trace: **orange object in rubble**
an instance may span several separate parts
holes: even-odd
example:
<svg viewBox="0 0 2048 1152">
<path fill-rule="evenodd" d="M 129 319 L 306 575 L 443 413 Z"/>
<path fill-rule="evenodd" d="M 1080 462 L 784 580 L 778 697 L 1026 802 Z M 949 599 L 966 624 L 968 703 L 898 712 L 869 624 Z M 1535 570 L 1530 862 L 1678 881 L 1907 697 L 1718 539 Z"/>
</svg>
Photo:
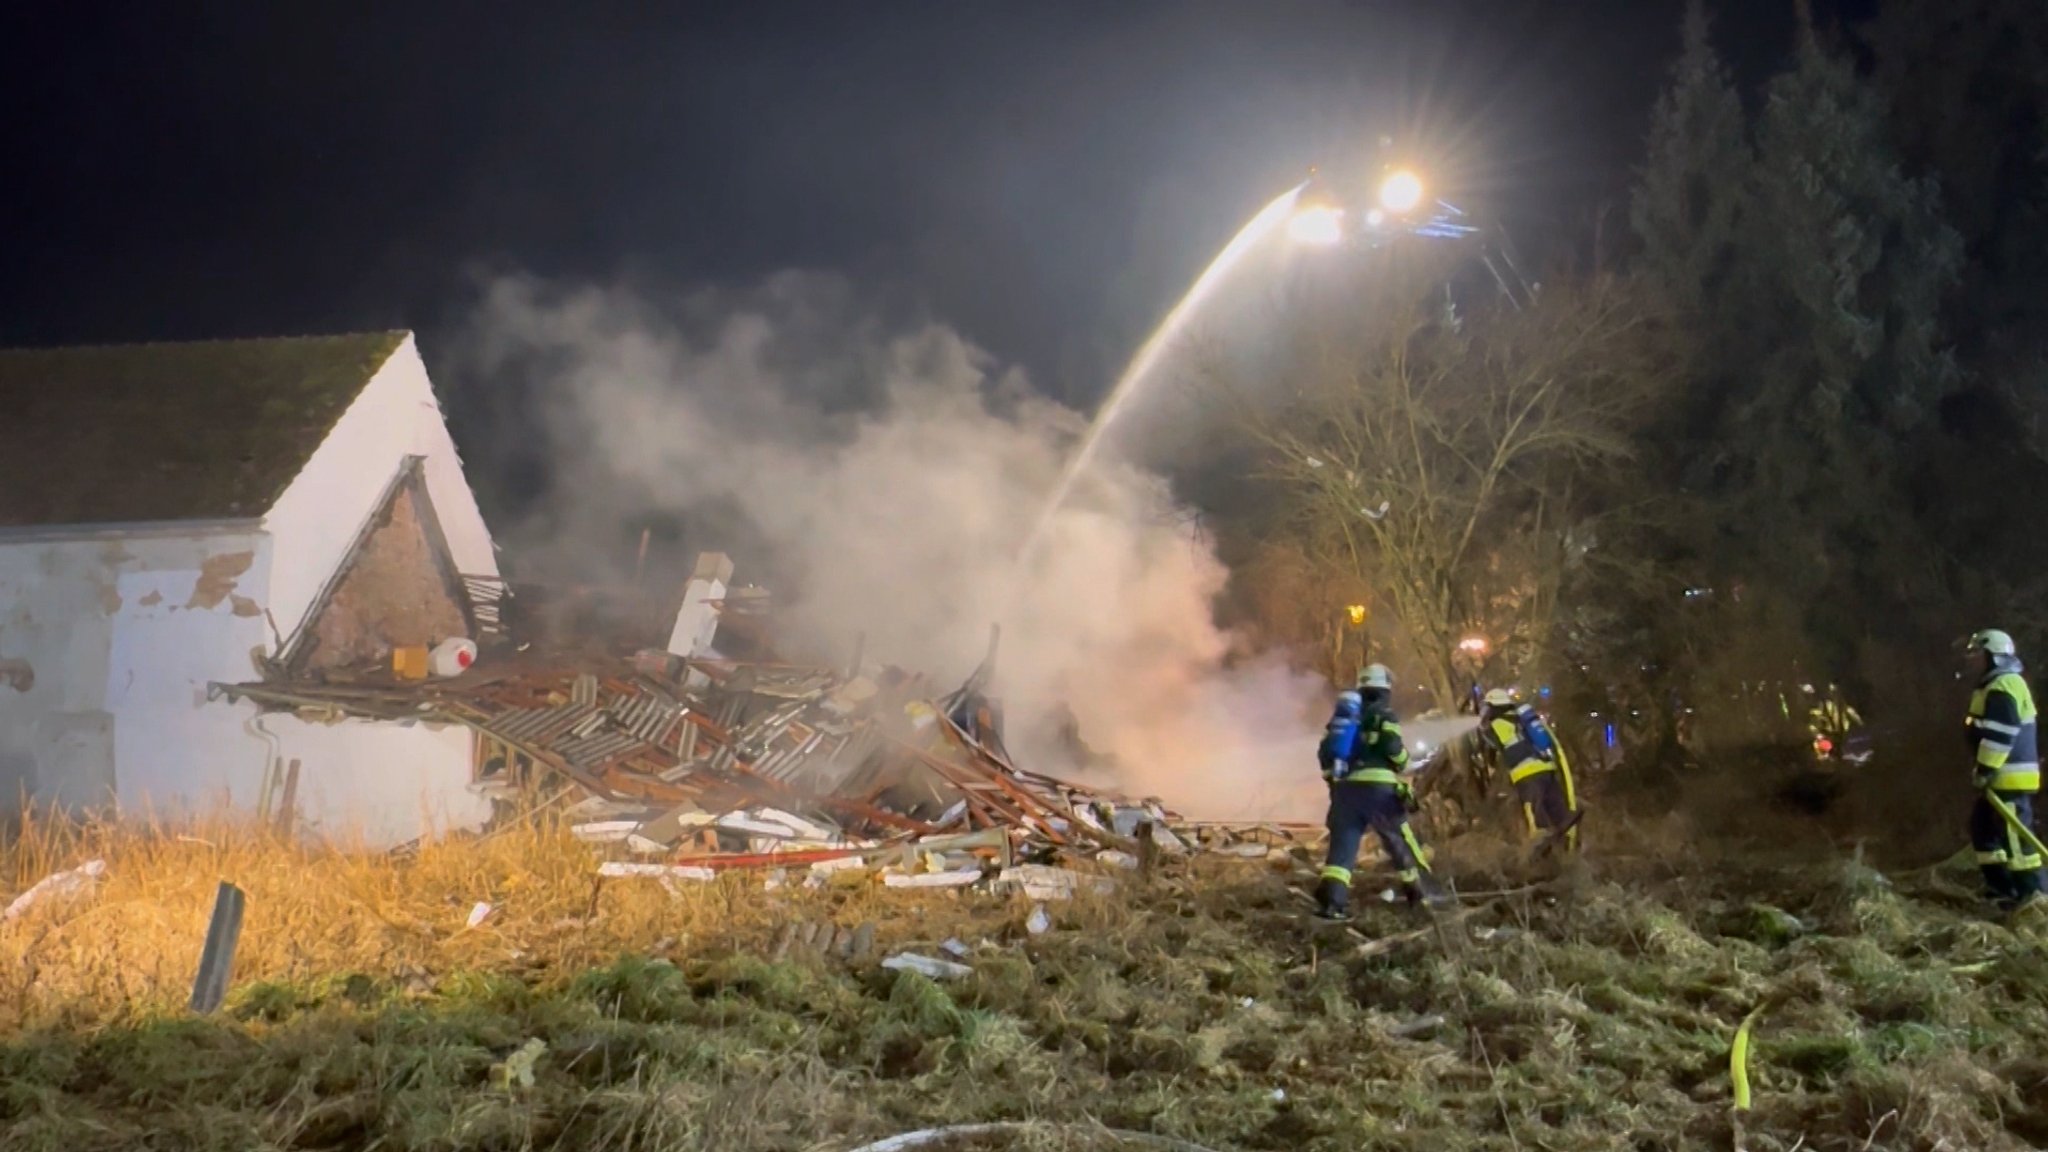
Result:
<svg viewBox="0 0 2048 1152">
<path fill-rule="evenodd" d="M 399 680 L 424 680 L 429 674 L 430 658 L 429 649 L 423 645 L 395 647 L 392 657 L 392 671 Z"/>
</svg>

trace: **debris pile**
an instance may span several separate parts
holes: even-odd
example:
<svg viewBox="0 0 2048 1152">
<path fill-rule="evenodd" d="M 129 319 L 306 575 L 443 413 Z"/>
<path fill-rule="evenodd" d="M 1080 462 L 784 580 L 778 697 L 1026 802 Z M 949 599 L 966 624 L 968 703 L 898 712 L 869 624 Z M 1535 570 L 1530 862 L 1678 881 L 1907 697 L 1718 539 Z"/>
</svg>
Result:
<svg viewBox="0 0 2048 1152">
<path fill-rule="evenodd" d="M 1146 867 L 1161 855 L 1201 853 L 1260 862 L 1320 832 L 1307 826 L 1203 824 L 1184 820 L 1154 800 L 1131 800 L 1016 767 L 1000 741 L 998 713 L 982 692 L 987 665 L 959 690 L 935 699 L 924 677 L 889 667 L 867 674 L 777 663 L 690 657 L 649 649 L 627 656 L 539 658 L 508 652 L 450 679 L 405 681 L 389 676 L 342 682 L 215 685 L 214 695 L 316 720 L 375 719 L 463 725 L 475 732 L 474 787 L 500 801 L 506 814 L 561 811 L 577 836 L 606 852 L 605 876 L 654 878 L 665 884 L 708 879 L 735 868 L 807 869 L 810 884 L 850 868 L 879 872 L 888 886 L 946 888 L 984 883 L 1045 901 L 1103 885 L 1105 872 Z M 1089 875 L 1051 866 L 1056 860 L 1087 863 Z"/>
</svg>

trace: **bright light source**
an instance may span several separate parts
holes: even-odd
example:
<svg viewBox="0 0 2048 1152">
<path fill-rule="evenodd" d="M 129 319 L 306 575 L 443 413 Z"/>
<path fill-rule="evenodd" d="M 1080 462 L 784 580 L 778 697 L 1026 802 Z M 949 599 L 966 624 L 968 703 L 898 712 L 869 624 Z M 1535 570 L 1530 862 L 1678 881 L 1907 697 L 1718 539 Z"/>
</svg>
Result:
<svg viewBox="0 0 2048 1152">
<path fill-rule="evenodd" d="M 1335 244 L 1342 239 L 1342 209 L 1325 206 L 1312 206 L 1302 209 L 1293 215 L 1288 224 L 1288 234 L 1294 242 L 1322 246 Z"/>
<path fill-rule="evenodd" d="M 1389 174 L 1381 184 L 1379 192 L 1379 204 L 1390 213 L 1405 214 L 1417 208 L 1422 202 L 1424 190 L 1421 178 L 1410 170 L 1400 169 Z"/>
<path fill-rule="evenodd" d="M 1362 604 L 1347 605 L 1346 612 L 1351 625 L 1355 627 L 1362 626 L 1367 618 L 1367 606 Z"/>
<path fill-rule="evenodd" d="M 1383 225 L 1386 219 L 1386 214 L 1381 208 L 1373 208 L 1368 211 L 1365 218 L 1369 227 L 1377 228 Z"/>
<path fill-rule="evenodd" d="M 1458 646 L 1459 650 L 1474 654 L 1482 654 L 1486 652 L 1489 646 L 1487 641 L 1484 637 L 1473 635 L 1460 640 Z"/>
</svg>

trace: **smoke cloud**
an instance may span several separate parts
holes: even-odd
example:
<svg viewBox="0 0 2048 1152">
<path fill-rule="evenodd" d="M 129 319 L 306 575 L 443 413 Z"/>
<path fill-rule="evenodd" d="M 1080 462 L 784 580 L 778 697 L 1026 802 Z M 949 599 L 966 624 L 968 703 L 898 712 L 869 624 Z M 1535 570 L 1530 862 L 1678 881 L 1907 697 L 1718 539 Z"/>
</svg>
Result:
<svg viewBox="0 0 2048 1152">
<path fill-rule="evenodd" d="M 1212 606 L 1228 575 L 1161 479 L 1118 459 L 1100 459 L 1050 524 L 1043 544 L 1022 569 L 1017 558 L 1086 423 L 943 324 L 885 319 L 836 277 L 789 272 L 745 292 L 707 291 L 669 299 L 618 287 L 562 286 L 520 276 L 490 282 L 464 341 L 464 367 L 499 386 L 522 391 L 538 418 L 544 494 L 532 517 L 506 534 L 531 563 L 592 578 L 592 557 L 614 555 L 651 513 L 683 517 L 690 548 L 734 553 L 740 578 L 774 589 L 782 636 L 814 657 L 839 662 L 862 632 L 871 658 L 961 679 L 981 660 L 991 622 L 1004 628 L 994 690 L 1006 709 L 1006 739 L 1026 766 L 1058 774 L 1087 775 L 1060 732 L 1068 710 L 1086 744 L 1114 760 L 1114 786 L 1205 817 L 1313 819 L 1321 814 L 1312 756 L 1324 695 L 1316 682 L 1244 650 L 1214 622 Z"/>
</svg>

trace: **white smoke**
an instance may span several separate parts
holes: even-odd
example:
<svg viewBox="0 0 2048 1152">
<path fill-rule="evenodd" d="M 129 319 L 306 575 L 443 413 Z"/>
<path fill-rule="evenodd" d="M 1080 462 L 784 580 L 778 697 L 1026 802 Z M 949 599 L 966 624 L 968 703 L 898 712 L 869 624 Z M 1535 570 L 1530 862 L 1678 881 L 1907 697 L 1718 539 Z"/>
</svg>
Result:
<svg viewBox="0 0 2048 1152">
<path fill-rule="evenodd" d="M 1322 694 L 1311 680 L 1238 650 L 1211 613 L 1227 574 L 1158 478 L 1114 459 L 1099 460 L 1052 523 L 1027 571 L 1016 558 L 1086 421 L 1042 396 L 950 329 L 930 322 L 892 326 L 860 306 L 843 281 L 809 274 L 781 274 L 749 293 L 704 292 L 665 302 L 627 289 L 555 286 L 524 277 L 490 283 L 466 340 L 467 366 L 494 381 L 518 380 L 531 388 L 547 443 L 548 497 L 538 519 L 508 537 L 539 540 L 558 568 L 610 553 L 650 511 L 689 515 L 695 549 L 734 551 L 749 579 L 772 587 L 780 610 L 779 634 L 836 663 L 863 632 L 870 658 L 960 679 L 980 660 L 991 622 L 1003 627 L 995 690 L 1006 708 L 1008 743 L 1026 765 L 1059 774 L 1078 771 L 1055 736 L 1059 707 L 1068 707 L 1088 745 L 1115 758 L 1119 787 L 1210 817 L 1312 818 L 1319 813 L 1313 753 Z"/>
</svg>

